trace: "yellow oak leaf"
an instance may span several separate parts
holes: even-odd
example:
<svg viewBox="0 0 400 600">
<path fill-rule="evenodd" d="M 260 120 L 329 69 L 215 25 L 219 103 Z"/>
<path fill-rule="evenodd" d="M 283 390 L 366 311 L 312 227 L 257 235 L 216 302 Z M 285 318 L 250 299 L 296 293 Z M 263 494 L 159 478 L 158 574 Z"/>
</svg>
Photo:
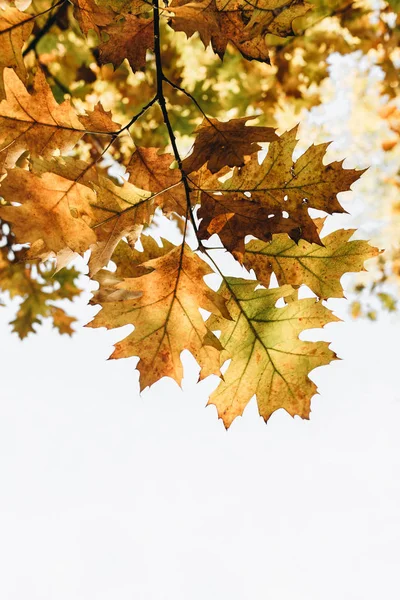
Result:
<svg viewBox="0 0 400 600">
<path fill-rule="evenodd" d="M 121 269 L 117 270 L 118 283 L 110 286 L 108 279 L 107 286 L 111 294 L 109 301 L 105 298 L 100 289 L 102 309 L 88 326 L 93 327 L 105 327 L 109 329 L 133 323 L 136 329 L 123 340 L 117 344 L 111 358 L 139 357 L 140 384 L 141 390 L 165 376 L 171 377 L 180 385 L 183 377 L 183 369 L 180 357 L 181 352 L 186 349 L 192 353 L 201 367 L 200 378 L 206 377 L 211 374 L 219 374 L 219 357 L 221 346 L 217 338 L 209 332 L 200 313 L 199 307 L 230 319 L 223 298 L 208 287 L 203 280 L 204 276 L 212 272 L 208 265 L 185 245 L 171 248 L 171 244 L 166 245 L 164 253 L 148 261 L 149 253 L 145 253 L 146 262 L 142 266 L 151 271 L 138 277 L 131 277 L 128 267 L 128 277 L 125 277 Z M 137 298 L 116 300 L 109 288 L 139 294 Z M 138 260 L 138 253 L 128 255 L 133 260 L 125 259 L 130 265 Z M 92 303 L 97 303 L 98 293 L 95 292 Z M 130 252 L 129 246 L 125 245 L 125 252 Z M 118 258 L 113 257 L 118 267 Z"/>
<path fill-rule="evenodd" d="M 227 359 L 231 361 L 222 381 L 210 397 L 209 403 L 216 406 L 220 417 L 227 429 L 236 417 L 241 415 L 252 397 L 256 395 L 259 412 L 266 422 L 274 411 L 283 408 L 292 416 L 298 415 L 306 420 L 309 416 L 311 399 L 318 389 L 307 375 L 315 368 L 327 364 L 337 357 L 324 342 L 311 342 L 299 340 L 299 334 L 306 329 L 319 328 L 329 322 L 338 320 L 326 307 L 312 299 L 297 300 L 279 309 L 275 306 L 278 300 L 291 295 L 294 291 L 289 285 L 274 289 L 255 289 L 259 282 L 233 278 L 226 278 L 218 292 L 227 300 L 227 306 L 233 320 L 231 321 L 212 315 L 206 324 L 212 331 L 221 330 L 220 341 L 225 350 L 221 353 L 221 366 Z"/>
<path fill-rule="evenodd" d="M 50 315 L 53 321 L 53 325 L 59 332 L 61 334 L 72 336 L 74 330 L 71 326 L 77 319 L 68 315 L 64 310 L 60 308 L 55 306 L 50 306 Z"/>
<path fill-rule="evenodd" d="M 274 235 L 272 241 L 268 243 L 257 240 L 253 240 L 246 244 L 243 263 L 246 268 L 254 270 L 257 278 L 264 286 L 269 287 L 271 275 L 275 273 L 279 284 L 306 285 L 321 299 L 326 299 L 330 297 L 343 297 L 343 289 L 340 283 L 340 279 L 344 273 L 364 271 L 364 262 L 380 253 L 377 249 L 369 245 L 366 241 L 358 240 L 348 241 L 356 230 L 338 230 L 321 239 L 323 245 L 311 244 L 301 239 L 297 244 L 285 235 Z"/>
<path fill-rule="evenodd" d="M 86 186 L 69 180 L 54 173 L 45 173 L 40 176 L 20 168 L 16 168 L 11 170 L 1 184 L 0 191 L 3 198 L 11 205 L 0 206 L 0 217 L 11 224 L 18 243 L 29 243 L 30 247 L 26 255 L 28 259 L 40 258 L 44 260 L 66 249 L 81 254 L 96 242 L 96 236 L 91 227 L 93 216 L 91 205 L 95 203 L 95 193 Z"/>
<path fill-rule="evenodd" d="M 29 93 L 15 72 L 11 69 L 4 69 L 4 76 L 6 95 L 6 99 L 0 102 L 0 165 L 10 168 L 14 166 L 17 160 L 24 151 L 29 151 L 32 156 L 40 156 L 49 157 L 58 152 L 65 154 L 71 151 L 87 130 L 92 131 L 98 131 L 97 127 L 103 125 L 101 131 L 108 132 L 118 129 L 118 124 L 112 122 L 110 114 L 105 112 L 99 103 L 95 108 L 93 112 L 88 115 L 79 115 L 68 100 L 57 104 L 41 70 L 37 71 L 33 84 L 33 94 Z"/>
</svg>

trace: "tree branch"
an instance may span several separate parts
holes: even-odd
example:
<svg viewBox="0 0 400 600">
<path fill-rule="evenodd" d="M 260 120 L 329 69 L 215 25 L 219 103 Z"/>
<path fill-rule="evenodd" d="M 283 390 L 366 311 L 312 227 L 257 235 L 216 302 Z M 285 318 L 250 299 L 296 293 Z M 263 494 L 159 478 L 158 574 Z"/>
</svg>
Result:
<svg viewBox="0 0 400 600">
<path fill-rule="evenodd" d="M 163 72 L 162 61 L 160 33 L 160 17 L 159 0 L 153 0 L 154 32 L 154 47 L 156 67 L 156 82 L 157 90 L 156 97 L 161 109 L 165 125 L 167 129 L 174 156 L 181 174 L 186 197 L 187 211 L 187 217 L 189 215 L 191 221 L 195 232 L 198 243 L 198 249 L 204 251 L 202 243 L 198 236 L 198 228 L 192 211 L 190 195 L 191 191 L 187 176 L 182 165 L 182 161 L 177 144 L 173 128 L 171 123 L 166 105 L 166 101 L 163 90 L 163 85 L 164 81 L 170 84 L 172 83 L 166 77 Z"/>
<path fill-rule="evenodd" d="M 58 7 L 58 10 L 52 14 L 49 15 L 49 17 L 44 25 L 38 32 L 29 44 L 22 54 L 24 58 L 30 51 L 35 49 L 37 44 L 42 38 L 49 30 L 56 21 L 61 11 L 63 10 L 67 0 L 61 0 L 48 9 L 32 17 L 33 20 L 44 14 L 53 10 Z M 25 21 L 23 24 L 27 22 Z"/>
</svg>

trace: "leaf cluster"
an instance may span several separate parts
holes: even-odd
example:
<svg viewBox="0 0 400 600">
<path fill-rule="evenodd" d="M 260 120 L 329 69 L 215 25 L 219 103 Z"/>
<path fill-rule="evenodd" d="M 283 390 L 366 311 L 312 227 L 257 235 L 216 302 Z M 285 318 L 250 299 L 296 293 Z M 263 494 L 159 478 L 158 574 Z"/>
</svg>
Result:
<svg viewBox="0 0 400 600">
<path fill-rule="evenodd" d="M 307 419 L 316 387 L 309 377 L 310 371 L 336 358 L 326 342 L 301 341 L 300 332 L 337 320 L 322 301 L 343 295 L 340 279 L 345 272 L 362 270 L 365 260 L 378 254 L 367 242 L 350 240 L 353 230 L 340 230 L 321 238 L 322 221 L 313 217 L 315 209 L 328 215 L 344 212 L 337 195 L 350 189 L 363 172 L 344 168 L 341 162 L 325 163 L 326 144 L 312 146 L 296 160 L 297 128 L 279 135 L 260 111 L 227 119 L 215 96 L 204 108 L 194 85 L 192 91 L 182 85 L 190 56 L 179 52 L 177 40 L 185 33 L 188 53 L 200 43 L 221 62 L 268 66 L 275 51 L 269 36 L 293 40 L 300 19 L 312 13 L 312 5 L 302 0 L 174 0 L 170 3 L 145 0 L 72 0 L 71 5 L 62 0 L 53 5 L 37 0 L 24 11 L 12 6 L 0 10 L 0 149 L 1 193 L 0 218 L 12 229 L 13 243 L 24 245 L 15 264 L 5 265 L 0 285 L 12 294 L 26 295 L 13 327 L 24 337 L 41 316 L 51 316 L 60 331 L 70 333 L 70 322 L 51 301 L 76 295 L 75 270 L 66 268 L 76 256 L 88 256 L 89 276 L 100 285 L 91 302 L 102 307 L 89 326 L 113 328 L 131 324 L 135 330 L 117 344 L 111 358 L 138 357 L 141 390 L 167 375 L 180 384 L 183 376 L 181 352 L 188 349 L 200 365 L 200 380 L 212 374 L 221 379 L 210 399 L 227 428 L 243 411 L 254 394 L 265 422 L 277 408 Z M 151 235 L 159 213 L 180 224 L 180 242 L 176 245 L 165 239 L 160 246 Z M 242 277 L 227 276 L 225 253 L 229 253 L 242 269 Z M 97 98 L 115 93 L 115 111 L 109 111 Z M 214 291 L 204 279 L 214 272 L 220 277 L 220 288 Z M 300 300 L 297 289 L 307 285 L 315 297 Z M 114 177 L 106 164 L 119 165 L 124 177 Z M 56 273 L 50 277 L 43 260 L 56 263 Z M 55 27 L 62 42 L 63 54 L 52 37 Z M 182 151 L 186 136 L 193 142 L 189 151 Z M 59 290 L 46 291 L 49 284 L 59 283 Z M 74 42 L 78 49 L 69 56 L 68 50 Z M 39 279 L 32 278 L 32 268 L 38 269 Z M 59 80 L 55 67 L 59 59 L 61 67 Z M 13 282 L 25 272 L 23 284 Z"/>
</svg>

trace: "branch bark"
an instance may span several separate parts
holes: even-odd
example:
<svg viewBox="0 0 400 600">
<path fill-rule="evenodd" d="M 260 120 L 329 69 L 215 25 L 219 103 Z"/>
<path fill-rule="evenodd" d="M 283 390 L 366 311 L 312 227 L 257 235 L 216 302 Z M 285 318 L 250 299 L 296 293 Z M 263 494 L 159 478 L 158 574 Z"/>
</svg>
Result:
<svg viewBox="0 0 400 600">
<path fill-rule="evenodd" d="M 195 232 L 198 244 L 198 249 L 204 252 L 204 248 L 198 234 L 198 230 L 192 209 L 190 196 L 191 190 L 187 176 L 182 166 L 182 161 L 177 144 L 174 132 L 169 116 L 163 89 L 163 82 L 172 84 L 164 74 L 162 64 L 161 42 L 160 35 L 160 17 L 159 0 L 153 0 L 154 34 L 154 47 L 156 67 L 156 83 L 157 89 L 156 96 L 162 112 L 164 123 L 167 129 L 174 156 L 180 170 L 186 198 L 187 210 L 187 215 L 189 216 Z"/>
</svg>

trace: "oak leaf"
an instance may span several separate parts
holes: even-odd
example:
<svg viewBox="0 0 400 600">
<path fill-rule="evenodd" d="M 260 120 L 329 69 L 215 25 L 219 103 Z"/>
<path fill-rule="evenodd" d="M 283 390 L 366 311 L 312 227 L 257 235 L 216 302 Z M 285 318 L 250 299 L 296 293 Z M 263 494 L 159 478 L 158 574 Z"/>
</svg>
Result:
<svg viewBox="0 0 400 600">
<path fill-rule="evenodd" d="M 120 124 L 113 120 L 111 111 L 105 111 L 100 101 L 98 102 L 92 111 L 89 111 L 87 115 L 78 115 L 79 120 L 88 132 L 113 133 L 117 132 L 120 128 Z"/>
<path fill-rule="evenodd" d="M 162 255 L 146 261 L 142 266 L 151 271 L 138 277 L 125 277 L 120 268 L 117 272 L 120 282 L 113 285 L 114 291 L 120 290 L 140 294 L 140 297 L 123 300 L 115 300 L 112 294 L 109 302 L 101 295 L 102 309 L 88 326 L 114 328 L 133 323 L 136 329 L 122 341 L 117 344 L 111 358 L 139 357 L 140 388 L 144 389 L 165 376 L 171 377 L 180 385 L 183 377 L 183 369 L 180 357 L 181 352 L 186 349 L 192 353 L 201 367 L 200 379 L 211 374 L 219 374 L 219 357 L 221 346 L 218 340 L 207 328 L 199 311 L 199 307 L 230 319 L 223 299 L 208 287 L 203 280 L 204 276 L 212 272 L 208 265 L 203 261 L 185 245 L 171 248 L 171 244 L 167 244 Z M 92 303 L 97 303 L 97 294 L 95 292 Z M 125 244 L 125 251 L 129 253 L 129 247 Z M 136 254 L 129 263 L 135 262 Z M 148 252 L 144 258 L 148 259 Z"/>
<path fill-rule="evenodd" d="M 270 33 L 283 37 L 293 34 L 292 20 L 303 15 L 309 10 L 311 5 L 302 0 L 286 1 L 276 1 L 262 0 L 254 2 L 243 1 L 207 0 L 172 0 L 169 9 L 174 15 L 171 20 L 172 27 L 177 31 L 184 31 L 189 38 L 197 31 L 201 39 L 206 47 L 210 42 L 215 53 L 223 58 L 228 42 L 232 43 L 247 60 L 257 60 L 263 62 L 269 62 L 269 50 L 265 40 L 265 34 Z"/>
<path fill-rule="evenodd" d="M 356 272 L 364 270 L 364 262 L 380 253 L 366 242 L 361 240 L 348 241 L 356 230 L 337 230 L 322 239 L 323 246 L 300 240 L 297 244 L 285 235 L 275 235 L 269 244 L 258 240 L 251 240 L 246 246 L 243 260 L 243 264 L 248 270 L 253 269 L 258 280 L 265 286 L 269 287 L 271 275 L 275 274 L 280 285 L 289 284 L 296 286 L 303 284 L 307 285 L 319 298 L 323 299 L 343 297 L 343 290 L 339 280 L 346 272 Z"/>
<path fill-rule="evenodd" d="M 185 32 L 189 38 L 197 31 L 206 48 L 210 42 L 215 53 L 222 59 L 224 55 L 229 42 L 233 44 L 247 60 L 256 60 L 269 63 L 269 49 L 265 41 L 265 36 L 258 34 L 249 39 L 244 35 L 245 23 L 237 12 L 226 12 L 218 11 L 215 0 L 203 0 L 192 2 L 188 0 L 173 0 L 169 8 L 175 14 L 170 23 L 174 30 Z"/>
<path fill-rule="evenodd" d="M 71 326 L 72 324 L 78 320 L 76 318 L 69 315 L 62 309 L 55 306 L 51 306 L 49 310 L 53 322 L 53 326 L 60 332 L 58 333 L 71 336 L 75 332 Z"/>
<path fill-rule="evenodd" d="M 147 14 L 151 13 L 153 8 L 150 0 L 96 0 L 96 5 L 101 8 L 104 7 L 110 8 L 118 14 L 132 14 L 136 15 Z"/>
<path fill-rule="evenodd" d="M 238 119 L 233 119 L 227 122 L 222 122 L 212 118 L 205 118 L 195 131 L 196 135 L 192 153 L 181 163 L 186 174 L 199 170 L 205 163 L 211 173 L 216 173 L 226 166 L 232 167 L 244 165 L 244 157 L 255 153 L 261 148 L 257 142 L 271 142 L 278 139 L 274 129 L 269 127 L 246 126 L 247 121 L 256 117 L 246 117 Z"/>
<path fill-rule="evenodd" d="M 1 194 L 10 206 L 0 206 L 0 217 L 11 223 L 18 243 L 29 243 L 30 247 L 26 254 L 28 259 L 38 258 L 44 260 L 66 249 L 81 254 L 96 242 L 96 236 L 90 226 L 93 220 L 91 204 L 95 203 L 95 193 L 86 186 L 76 182 L 71 181 L 53 173 L 45 173 L 40 176 L 20 168 L 16 168 L 9 171 L 7 176 L 1 183 Z"/>
<path fill-rule="evenodd" d="M 182 181 L 182 176 L 179 170 L 171 167 L 175 159 L 173 155 L 168 153 L 160 154 L 158 148 L 153 148 L 137 147 L 130 160 L 126 168 L 130 176 L 129 181 L 133 183 L 142 189 L 147 190 L 155 194 L 167 190 L 157 196 L 155 200 L 157 205 L 162 207 L 165 212 L 175 211 L 180 215 L 185 215 L 187 206 L 185 191 Z M 167 188 L 174 186 L 171 190 Z"/>
<path fill-rule="evenodd" d="M 5 87 L 3 79 L 3 72 L 4 68 L 9 67 L 13 68 L 20 79 L 25 82 L 26 76 L 26 70 L 22 54 L 22 49 L 26 41 L 30 36 L 33 26 L 33 21 L 32 16 L 10 7 L 0 11 L 0 101 L 5 97 Z"/>
<path fill-rule="evenodd" d="M 246 23 L 244 29 L 245 37 L 249 37 L 255 34 L 272 34 L 281 37 L 286 37 L 294 34 L 293 27 L 293 21 L 298 18 L 304 16 L 313 6 L 313 4 L 302 0 L 255 0 L 250 2 L 247 0 L 216 0 L 216 5 L 218 10 L 226 13 L 239 15 Z"/>
<path fill-rule="evenodd" d="M 108 263 L 117 244 L 123 237 L 128 236 L 131 244 L 135 244 L 141 233 L 144 225 L 148 225 L 151 221 L 156 205 L 150 193 L 140 189 L 128 182 L 120 186 L 113 183 L 109 178 L 100 176 L 98 184 L 94 184 L 93 188 L 96 192 L 96 201 L 91 205 L 93 217 L 92 226 L 96 236 L 96 242 L 91 248 L 91 256 L 89 262 L 89 269 L 91 276 Z"/>
<path fill-rule="evenodd" d="M 214 40 L 221 36 L 221 30 L 218 18 L 218 12 L 214 0 L 203 0 L 196 2 L 185 0 L 173 0 L 170 5 L 170 10 L 176 15 L 171 19 L 170 23 L 175 30 L 185 32 L 188 38 L 189 38 L 197 32 L 206 48 L 213 40 L 213 48 L 216 52 Z M 226 45 L 222 52 L 222 56 L 225 51 Z"/>
<path fill-rule="evenodd" d="M 212 315 L 206 324 L 212 331 L 221 330 L 220 341 L 225 350 L 221 353 L 221 364 L 229 358 L 231 361 L 222 381 L 210 397 L 209 403 L 216 406 L 220 417 L 227 429 L 236 417 L 241 415 L 252 397 L 256 395 L 259 413 L 266 422 L 274 411 L 283 408 L 292 416 L 298 415 L 306 420 L 309 416 L 311 399 L 318 389 L 308 376 L 309 372 L 319 366 L 328 364 L 336 357 L 325 342 L 315 342 L 301 341 L 298 337 L 302 331 L 312 328 L 319 328 L 329 322 L 338 320 L 326 307 L 312 299 L 294 301 L 280 309 L 275 306 L 277 301 L 292 294 L 293 290 L 289 285 L 274 289 L 255 289 L 259 282 L 233 278 L 226 278 L 218 292 L 227 300 L 227 306 L 233 320 L 231 321 Z"/>
<path fill-rule="evenodd" d="M 93 0 L 71 0 L 74 7 L 73 13 L 78 22 L 82 32 L 87 36 L 91 29 L 100 35 L 100 29 L 111 23 L 115 17 L 115 13 L 107 6 L 100 6 Z"/>
<path fill-rule="evenodd" d="M 287 233 L 296 241 L 303 239 L 311 243 L 321 244 L 317 226 L 307 210 L 312 208 L 324 211 L 329 214 L 345 212 L 337 199 L 337 194 L 348 190 L 364 171 L 342 168 L 342 162 L 334 162 L 324 166 L 323 160 L 328 144 L 313 145 L 295 162 L 292 157 L 296 143 L 296 128 L 286 133 L 270 144 L 267 156 L 260 165 L 257 156 L 253 156 L 242 168 L 235 169 L 231 178 L 224 183 L 221 190 L 203 190 L 202 203 L 199 215 L 202 219 L 200 230 L 202 239 L 206 239 L 216 232 L 228 250 L 232 251 L 238 260 L 242 262 L 244 249 L 244 239 L 246 235 L 254 235 L 266 241 L 270 240 L 273 233 Z"/>
<path fill-rule="evenodd" d="M 67 299 L 72 300 L 82 292 L 75 283 L 80 273 L 72 268 L 62 270 L 54 274 L 52 269 L 41 270 L 40 278 L 34 277 L 31 265 L 27 265 L 22 262 L 10 262 L 4 259 L 3 252 L 0 252 L 0 291 L 7 291 L 12 298 L 17 297 L 21 300 L 15 318 L 10 324 L 13 331 L 17 333 L 20 339 L 24 339 L 29 333 L 36 333 L 34 325 L 40 325 L 44 318 L 50 318 L 60 333 L 70 335 L 74 332 L 71 326 L 77 319 L 67 315 L 65 311 L 54 303 L 58 301 Z"/>
<path fill-rule="evenodd" d="M 97 165 L 68 157 L 48 159 L 35 159 L 31 161 L 33 170 L 40 175 L 52 173 L 63 180 L 63 186 L 68 187 L 69 193 L 73 190 L 81 191 L 83 186 L 87 186 L 90 200 L 89 204 L 90 216 L 87 221 L 95 236 L 91 244 L 84 249 L 91 249 L 89 264 L 90 274 L 95 274 L 98 270 L 107 265 L 115 248 L 122 237 L 129 236 L 131 243 L 135 243 L 145 225 L 149 224 L 156 207 L 150 193 L 126 182 L 122 185 L 117 185 L 108 178 L 100 173 Z M 71 246 L 66 246 L 63 250 L 59 249 L 56 257 L 59 269 L 66 264 L 73 258 Z"/>
<path fill-rule="evenodd" d="M 126 14 L 123 21 L 105 27 L 103 31 L 109 35 L 109 39 L 105 42 L 99 45 L 99 53 L 101 64 L 112 63 L 115 68 L 119 67 L 126 58 L 134 72 L 143 68 L 146 64 L 146 51 L 154 49 L 154 43 L 153 20 L 139 17 L 130 14 Z"/>
<path fill-rule="evenodd" d="M 6 89 L 6 99 L 0 102 L 0 165 L 7 167 L 13 167 L 16 161 L 24 151 L 29 151 L 32 156 L 40 156 L 49 157 L 56 153 L 66 154 L 75 146 L 87 130 L 92 131 L 97 131 L 96 126 L 103 125 L 101 131 L 110 132 L 118 128 L 118 124 L 112 122 L 110 114 L 105 112 L 99 103 L 95 108 L 93 112 L 88 115 L 79 115 L 68 100 L 57 104 L 41 70 L 37 71 L 33 84 L 33 93 L 29 94 L 24 85 L 12 69 L 5 69 L 4 74 Z"/>
</svg>

